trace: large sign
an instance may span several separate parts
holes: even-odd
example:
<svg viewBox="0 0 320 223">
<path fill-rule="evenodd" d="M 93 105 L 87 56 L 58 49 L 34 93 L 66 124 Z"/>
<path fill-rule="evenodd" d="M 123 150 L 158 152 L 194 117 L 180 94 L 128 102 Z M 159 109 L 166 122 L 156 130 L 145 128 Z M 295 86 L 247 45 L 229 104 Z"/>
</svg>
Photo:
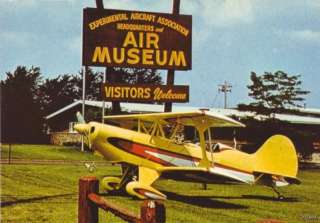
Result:
<svg viewBox="0 0 320 223">
<path fill-rule="evenodd" d="M 141 84 L 134 85 L 126 84 L 102 84 L 101 88 L 103 100 L 110 101 L 116 101 L 139 102 L 189 102 L 189 86 L 180 85 L 170 86 L 163 85 Z"/>
<path fill-rule="evenodd" d="M 167 69 L 186 70 L 191 69 L 191 56 L 192 16 L 188 15 L 177 15 L 162 13 L 118 10 L 87 8 L 84 9 L 83 32 L 83 65 L 88 66 L 99 66 L 132 67 L 162 69 Z"/>
</svg>

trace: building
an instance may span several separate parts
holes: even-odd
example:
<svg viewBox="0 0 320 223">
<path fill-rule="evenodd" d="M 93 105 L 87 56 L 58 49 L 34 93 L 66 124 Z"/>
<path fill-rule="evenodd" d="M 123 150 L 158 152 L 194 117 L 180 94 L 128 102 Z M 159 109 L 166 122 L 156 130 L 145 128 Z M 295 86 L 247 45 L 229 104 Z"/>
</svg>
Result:
<svg viewBox="0 0 320 223">
<path fill-rule="evenodd" d="M 71 104 L 62 108 L 57 111 L 50 114 L 45 117 L 48 127 L 48 132 L 50 135 L 50 139 L 51 143 L 61 145 L 66 144 L 70 144 L 79 142 L 81 137 L 73 130 L 73 125 L 77 122 L 75 113 L 81 110 L 82 104 L 82 100 L 77 100 Z M 298 129 L 308 129 L 308 131 L 318 132 L 319 138 L 313 139 L 312 140 L 313 147 L 320 150 L 320 109 L 299 109 L 299 115 L 285 114 L 276 114 L 275 118 L 288 123 Z M 123 112 L 135 114 L 140 113 L 150 113 L 163 112 L 164 106 L 155 104 L 127 103 L 121 103 L 121 108 Z M 205 108 L 211 111 L 231 117 L 232 117 L 240 121 L 244 121 L 249 117 L 256 120 L 264 120 L 266 117 L 249 112 L 245 112 L 234 109 L 210 108 Z M 104 102 L 99 101 L 89 101 L 85 101 L 86 111 L 86 116 L 89 120 L 96 119 L 96 121 L 102 121 L 101 116 L 101 110 Z M 199 107 L 181 106 L 174 105 L 172 109 L 173 112 L 180 112 L 195 111 L 203 108 Z M 249 128 L 249 130 L 241 130 L 240 136 L 240 140 L 246 141 L 250 140 L 250 135 L 252 135 Z M 220 131 L 222 134 L 215 134 L 223 138 L 223 135 L 229 135 L 233 137 L 232 131 Z M 111 102 L 105 102 L 105 108 L 110 110 Z"/>
</svg>

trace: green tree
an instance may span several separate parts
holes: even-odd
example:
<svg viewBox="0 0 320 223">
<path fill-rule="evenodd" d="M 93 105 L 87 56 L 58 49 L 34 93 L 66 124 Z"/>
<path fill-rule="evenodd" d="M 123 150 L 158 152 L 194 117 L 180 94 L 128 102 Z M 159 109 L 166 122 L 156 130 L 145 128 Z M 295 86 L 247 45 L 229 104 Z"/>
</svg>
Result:
<svg viewBox="0 0 320 223">
<path fill-rule="evenodd" d="M 118 82 L 122 83 L 135 84 L 155 84 L 155 85 L 163 83 L 160 74 L 157 70 L 152 69 L 138 68 L 110 68 L 110 72 L 112 72 L 115 78 L 114 79 Z"/>
<path fill-rule="evenodd" d="M 1 81 L 1 95 L 1 142 L 15 142 L 24 143 L 39 142 L 42 137 L 42 113 L 40 107 L 40 98 L 38 94 L 39 89 L 38 86 L 41 80 L 40 67 L 32 67 L 29 69 L 23 66 L 18 66 L 14 72 L 6 72 L 6 79 Z"/>
<path fill-rule="evenodd" d="M 69 105 L 75 100 L 80 100 L 82 97 L 82 71 L 77 75 L 72 75 L 68 74 L 60 75 L 58 77 L 50 79 L 48 78 L 39 86 L 39 90 L 41 97 L 41 108 L 46 115 L 58 110 L 65 106 Z M 100 87 L 102 80 L 102 72 L 95 72 L 91 69 L 88 70 L 88 75 L 86 75 L 86 96 L 87 100 L 98 100 L 100 96 Z"/>
<path fill-rule="evenodd" d="M 274 73 L 267 72 L 259 76 L 255 72 L 251 72 L 250 78 L 253 84 L 247 86 L 249 90 L 249 96 L 253 98 L 255 101 L 247 105 L 245 104 L 239 104 L 238 107 L 241 110 L 245 110 L 254 111 L 261 114 L 269 115 L 273 113 L 283 113 L 292 110 L 292 108 L 301 107 L 301 103 L 305 100 L 303 96 L 311 92 L 301 89 L 300 75 L 289 75 L 282 71 L 278 71 Z"/>
<path fill-rule="evenodd" d="M 53 112 L 73 102 L 74 99 L 79 99 L 81 94 L 79 92 L 74 86 L 74 82 L 71 76 L 66 74 L 64 75 L 59 75 L 58 77 L 51 79 L 45 79 L 43 83 L 39 87 L 39 93 L 41 96 L 41 108 L 44 114 L 48 114 Z"/>
<path fill-rule="evenodd" d="M 23 143 L 34 142 L 38 142 L 42 138 L 43 116 L 47 115 L 71 103 L 75 100 L 82 98 L 82 71 L 77 75 L 64 74 L 52 79 L 48 78 L 42 81 L 41 75 L 39 67 L 32 67 L 28 69 L 24 66 L 18 66 L 14 72 L 7 72 L 5 80 L 1 81 L 1 142 L 19 142 Z M 107 70 L 114 75 L 107 75 L 112 78 L 115 82 L 135 84 L 136 83 L 146 83 L 161 84 L 162 82 L 160 74 L 156 70 L 146 69 L 111 68 Z M 96 72 L 89 68 L 86 78 L 86 100 L 99 100 L 101 97 L 100 89 L 103 76 L 103 72 Z M 97 112 L 92 110 L 91 116 L 96 116 Z"/>
<path fill-rule="evenodd" d="M 86 81 L 86 100 L 100 100 L 101 96 L 100 90 L 102 82 L 103 82 L 103 73 L 94 71 L 90 68 L 88 68 L 88 72 L 86 76 L 85 75 Z M 79 99 L 80 98 L 82 98 L 82 87 L 83 81 L 82 83 L 83 73 L 84 72 L 83 70 L 79 72 L 78 75 L 74 76 L 75 87 L 78 89 L 79 89 L 80 95 Z"/>
<path fill-rule="evenodd" d="M 249 92 L 249 96 L 253 98 L 254 102 L 247 104 L 239 104 L 238 107 L 239 110 L 251 111 L 268 116 L 265 120 L 261 121 L 251 117 L 242 120 L 246 125 L 247 127 L 243 134 L 245 139 L 253 141 L 258 144 L 264 142 L 269 137 L 275 134 L 282 134 L 287 136 L 292 140 L 296 147 L 297 151 L 305 157 L 309 156 L 313 151 L 312 143 L 316 136 L 315 126 L 297 125 L 276 119 L 273 114 L 278 113 L 299 114 L 299 111 L 295 108 L 302 107 L 301 103 L 305 100 L 303 96 L 307 95 L 310 92 L 301 89 L 301 84 L 300 75 L 290 75 L 282 71 L 278 71 L 274 73 L 266 72 L 262 75 L 258 75 L 254 72 L 252 72 L 250 77 L 252 84 L 248 85 Z"/>
<path fill-rule="evenodd" d="M 64 74 L 52 79 L 48 78 L 43 81 L 39 86 L 39 90 L 41 109 L 45 115 L 47 115 L 60 109 L 76 100 L 82 99 L 82 87 L 83 69 L 76 75 Z M 134 84 L 139 83 L 146 83 L 161 84 L 162 80 L 160 74 L 155 70 L 147 69 L 125 68 L 108 68 L 108 82 L 112 78 L 114 82 Z M 101 100 L 101 93 L 100 91 L 104 73 L 100 72 L 96 72 L 90 68 L 85 76 L 86 80 L 86 100 Z M 94 120 L 99 120 L 100 118 L 93 115 L 102 113 L 96 111 L 90 113 Z M 120 110 L 119 102 L 118 104 L 118 109 Z"/>
</svg>

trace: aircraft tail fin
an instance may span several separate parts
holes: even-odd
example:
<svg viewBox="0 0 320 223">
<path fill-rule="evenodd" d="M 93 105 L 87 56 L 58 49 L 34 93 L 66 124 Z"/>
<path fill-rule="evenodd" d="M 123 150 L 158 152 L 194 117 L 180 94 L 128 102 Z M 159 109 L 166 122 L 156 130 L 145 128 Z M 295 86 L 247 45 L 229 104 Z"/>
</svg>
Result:
<svg viewBox="0 0 320 223">
<path fill-rule="evenodd" d="M 253 154 L 254 161 L 254 171 L 260 173 L 264 173 L 277 176 L 282 176 L 286 178 L 296 179 L 298 168 L 298 161 L 296 151 L 294 146 L 292 142 L 288 137 L 281 135 L 274 135 L 267 140 L 259 149 L 257 152 Z"/>
</svg>

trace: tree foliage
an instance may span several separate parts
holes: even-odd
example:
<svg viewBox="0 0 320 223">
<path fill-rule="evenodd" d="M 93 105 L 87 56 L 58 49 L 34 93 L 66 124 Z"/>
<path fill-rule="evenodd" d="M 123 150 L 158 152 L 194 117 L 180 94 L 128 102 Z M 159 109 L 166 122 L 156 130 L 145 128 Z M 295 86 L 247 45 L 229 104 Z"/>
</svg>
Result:
<svg viewBox="0 0 320 223">
<path fill-rule="evenodd" d="M 282 134 L 287 136 L 292 140 L 300 154 L 307 156 L 313 152 L 313 148 L 312 143 L 317 136 L 314 131 L 317 127 L 313 126 L 301 125 L 298 127 L 294 124 L 276 119 L 272 114 L 281 113 L 298 114 L 297 107 L 302 107 L 301 103 L 305 100 L 303 96 L 307 95 L 310 92 L 301 89 L 301 84 L 300 75 L 290 75 L 282 71 L 278 71 L 274 73 L 266 72 L 262 75 L 258 75 L 254 72 L 252 72 L 250 77 L 252 84 L 248 85 L 249 92 L 249 96 L 254 99 L 254 102 L 247 104 L 239 104 L 238 106 L 239 110 L 252 111 L 267 116 L 266 120 L 260 121 L 249 117 L 243 120 L 242 121 L 247 125 L 245 137 L 254 141 L 258 144 L 265 141 L 269 137 L 275 134 Z"/>
<path fill-rule="evenodd" d="M 43 81 L 39 86 L 39 92 L 41 95 L 41 104 L 44 114 L 49 114 L 61 108 L 70 104 L 75 100 L 80 100 L 82 97 L 82 71 L 75 75 L 69 74 L 59 75 L 55 78 L 50 79 L 48 78 Z M 86 78 L 86 100 L 98 100 L 100 93 L 100 85 L 102 81 L 102 72 L 95 72 L 89 68 Z"/>
<path fill-rule="evenodd" d="M 12 142 L 35 142 L 41 137 L 42 127 L 42 112 L 40 108 L 40 98 L 38 94 L 39 90 L 39 84 L 41 81 L 40 67 L 32 67 L 29 69 L 23 66 L 18 66 L 13 73 L 9 72 L 6 73 L 7 77 L 6 80 L 1 81 L 1 133 L 1 141 Z"/>
<path fill-rule="evenodd" d="M 310 92 L 301 89 L 301 84 L 300 75 L 289 75 L 282 71 L 278 71 L 274 73 L 267 72 L 259 76 L 255 72 L 251 72 L 250 78 L 253 84 L 247 86 L 249 90 L 249 96 L 253 98 L 255 101 L 247 105 L 243 104 L 238 105 L 240 110 L 247 110 L 254 111 L 260 114 L 264 114 L 269 115 L 273 113 L 282 113 L 294 108 L 298 107 L 302 107 L 301 103 L 305 100 L 303 96 L 308 94 Z"/>
<path fill-rule="evenodd" d="M 75 87 L 75 82 L 74 77 L 66 74 L 64 75 L 59 75 L 58 77 L 50 79 L 49 78 L 45 79 L 43 83 L 39 87 L 39 92 L 41 96 L 41 108 L 44 114 L 49 114 L 57 110 L 62 107 L 72 103 L 74 99 L 80 99 L 81 92 Z"/>
<path fill-rule="evenodd" d="M 135 84 L 162 84 L 162 79 L 160 75 L 157 71 L 157 70 L 152 69 L 138 68 L 108 68 L 111 70 L 108 72 L 112 72 L 114 75 L 116 80 L 115 81 L 120 83 Z M 107 80 L 110 81 L 110 80 L 111 79 Z"/>
<path fill-rule="evenodd" d="M 41 95 L 41 105 L 43 110 L 45 114 L 49 114 L 71 103 L 75 100 L 79 100 L 82 99 L 82 86 L 83 70 L 76 75 L 65 74 L 63 75 L 59 75 L 55 78 L 50 79 L 50 78 L 45 79 L 39 86 L 39 92 Z M 161 84 L 162 80 L 160 74 L 155 70 L 148 69 L 126 68 L 108 68 L 110 73 L 112 73 L 115 78 L 114 82 L 115 81 L 119 83 L 126 83 L 131 84 L 144 83 Z M 101 100 L 101 94 L 100 89 L 103 78 L 104 73 L 100 72 L 96 72 L 89 68 L 87 74 L 85 75 L 86 81 L 86 100 Z M 111 75 L 108 75 L 109 78 Z"/>
<path fill-rule="evenodd" d="M 82 84 L 83 70 L 76 74 L 70 74 L 56 75 L 58 77 L 42 79 L 39 67 L 32 67 L 29 69 L 24 66 L 18 66 L 15 71 L 6 73 L 6 79 L 1 81 L 1 142 L 19 142 L 23 143 L 38 142 L 43 136 L 42 132 L 44 123 L 43 117 L 60 109 L 70 104 L 75 100 L 80 100 L 82 97 Z M 141 83 L 145 83 L 162 84 L 161 75 L 155 70 L 148 69 L 108 68 L 108 72 L 114 74 L 107 76 L 115 78 L 111 81 L 132 84 Z M 100 89 L 104 73 L 98 72 L 89 69 L 85 76 L 86 80 L 86 100 L 100 100 L 101 96 Z M 97 111 L 93 111 L 87 114 L 93 119 L 96 118 Z"/>
</svg>

